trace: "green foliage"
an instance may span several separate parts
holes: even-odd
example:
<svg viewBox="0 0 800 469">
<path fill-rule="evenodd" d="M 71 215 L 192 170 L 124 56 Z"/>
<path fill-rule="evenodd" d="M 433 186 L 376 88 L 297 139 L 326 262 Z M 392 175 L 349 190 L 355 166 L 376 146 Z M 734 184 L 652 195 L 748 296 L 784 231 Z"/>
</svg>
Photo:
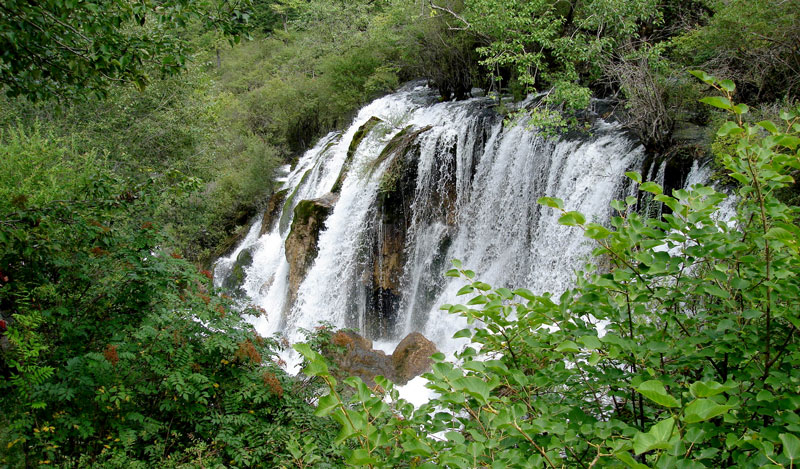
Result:
<svg viewBox="0 0 800 469">
<path fill-rule="evenodd" d="M 37 2 L 11 0 L 3 2 L 0 13 L 0 82 L 9 96 L 23 95 L 35 99 L 93 92 L 103 95 L 110 84 L 121 81 L 134 83 L 141 90 L 150 80 L 147 72 L 154 71 L 162 75 L 173 75 L 182 70 L 189 58 L 189 43 L 183 30 L 190 24 L 199 23 L 201 27 L 218 29 L 237 40 L 249 15 L 246 10 L 249 2 L 196 2 L 188 0 L 144 1 L 115 0 L 106 2 L 92 1 L 87 2 L 52 0 Z"/>
<path fill-rule="evenodd" d="M 28 467 L 51 464 L 69 467 L 176 467 L 181 465 L 240 466 L 289 464 L 293 457 L 288 445 L 299 434 L 313 435 L 321 449 L 317 457 L 328 461 L 328 421 L 315 419 L 306 401 L 315 391 L 285 374 L 278 365 L 279 343 L 258 336 L 243 315 L 260 313 L 256 310 L 235 308 L 231 301 L 214 293 L 209 272 L 200 270 L 167 248 L 163 231 L 153 222 L 142 223 L 138 213 L 152 213 L 157 182 L 141 183 L 123 179 L 41 136 L 16 133 L 0 150 L 12 179 L 4 179 L 0 206 L 0 311 L 9 328 L 0 338 L 1 442 L 0 464 Z M 28 198 L 10 196 L 23 189 Z"/>
<path fill-rule="evenodd" d="M 748 108 L 732 101 L 733 83 L 698 72 L 697 76 L 721 94 L 704 102 L 725 109 L 734 120 L 722 126 L 717 134 L 737 136 L 738 144 L 722 161 L 731 177 L 739 182 L 737 215 L 729 221 L 718 218 L 718 206 L 727 196 L 701 184 L 666 195 L 658 184 L 643 181 L 640 174 L 627 175 L 672 211 L 660 218 L 646 218 L 627 209 L 635 200 L 613 202 L 616 215 L 608 227 L 587 222 L 582 214 L 566 209 L 560 199 L 544 197 L 538 203 L 562 212 L 560 223 L 580 229 L 597 245 L 594 255 L 608 260 L 607 271 L 590 264 L 578 275 L 576 287 L 555 298 L 521 289 L 492 288 L 456 261 L 448 276 L 460 276 L 469 282 L 458 294 L 473 296 L 466 305 L 442 305 L 443 309 L 466 318 L 473 326 L 455 334 L 472 340 L 452 364 L 437 354 L 427 385 L 439 395 L 416 410 L 384 379 L 376 378 L 378 389 L 369 389 L 356 378 L 344 381 L 355 390 L 352 399 L 342 399 L 321 355 L 307 347 L 295 347 L 308 360 L 304 373 L 326 380 L 331 392 L 319 400 L 317 415 L 329 415 L 341 425 L 337 440 L 358 443 L 344 454 L 349 465 L 380 467 L 792 467 L 800 454 L 800 420 L 797 415 L 800 354 L 796 331 L 800 323 L 800 294 L 797 210 L 776 199 L 775 192 L 794 181 L 789 174 L 800 167 L 800 109 L 783 112 L 780 125 L 765 120 L 751 126 L 742 119 Z"/>
</svg>

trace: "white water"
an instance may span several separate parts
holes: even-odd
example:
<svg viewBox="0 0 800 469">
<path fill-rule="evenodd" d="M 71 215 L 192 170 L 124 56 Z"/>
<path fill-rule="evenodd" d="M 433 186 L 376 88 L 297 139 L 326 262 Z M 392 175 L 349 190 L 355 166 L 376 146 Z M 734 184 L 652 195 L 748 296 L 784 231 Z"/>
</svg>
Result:
<svg viewBox="0 0 800 469">
<path fill-rule="evenodd" d="M 391 351 L 395 342 L 411 331 L 420 331 L 447 353 L 459 346 L 450 336 L 465 326 L 462 320 L 438 309 L 441 304 L 459 302 L 456 292 L 465 282 L 443 276 L 451 259 L 458 258 L 482 280 L 495 287 L 525 287 L 537 292 L 551 291 L 556 294 L 571 286 L 576 272 L 588 259 L 592 248 L 579 229 L 558 225 L 558 211 L 535 204 L 539 196 L 562 197 L 567 209 L 580 211 L 591 221 L 607 224 L 610 215 L 609 202 L 632 193 L 625 171 L 640 170 L 644 159 L 643 149 L 627 138 L 615 125 L 598 121 L 590 135 L 556 141 L 546 140 L 524 125 L 507 125 L 490 109 L 492 101 L 482 98 L 462 102 L 436 103 L 433 92 L 421 86 L 413 86 L 378 100 L 362 109 L 347 132 L 328 135 L 302 157 L 293 171 L 289 172 L 283 187 L 296 194 L 279 224 L 260 237 L 261 221 L 256 222 L 241 245 L 229 256 L 219 260 L 214 275 L 218 282 L 227 275 L 240 252 L 246 248 L 253 253 L 253 263 L 246 271 L 244 290 L 251 301 L 265 310 L 266 316 L 253 320 L 261 335 L 283 332 L 291 342 L 303 339 L 298 328 L 311 329 L 324 320 L 338 327 L 364 328 L 369 309 L 370 242 L 381 225 L 373 217 L 379 182 L 391 158 L 370 173 L 367 169 L 393 135 L 408 126 L 433 128 L 418 137 L 417 183 L 411 200 L 405 249 L 406 262 L 400 282 L 400 296 L 395 335 L 379 338 L 381 348 Z M 318 241 L 319 254 L 300 287 L 295 305 L 286 305 L 289 267 L 283 251 L 293 208 L 301 200 L 320 197 L 330 191 L 340 171 L 355 131 L 374 115 L 384 121 L 371 130 L 358 147 L 339 198 Z M 688 179 L 708 177 L 698 168 Z M 656 176 L 663 179 L 663 165 Z"/>
</svg>

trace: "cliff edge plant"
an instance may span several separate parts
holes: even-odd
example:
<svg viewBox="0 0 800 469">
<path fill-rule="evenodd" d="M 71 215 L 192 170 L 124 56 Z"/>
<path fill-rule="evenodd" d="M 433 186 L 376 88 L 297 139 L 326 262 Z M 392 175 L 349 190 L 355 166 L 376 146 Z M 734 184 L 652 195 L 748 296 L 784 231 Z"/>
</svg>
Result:
<svg viewBox="0 0 800 469">
<path fill-rule="evenodd" d="M 538 203 L 561 212 L 560 223 L 580 229 L 598 246 L 594 254 L 611 260 L 607 272 L 591 264 L 578 274 L 576 287 L 556 298 L 522 289 L 492 288 L 456 261 L 449 274 L 469 281 L 458 294 L 473 296 L 465 305 L 445 305 L 441 308 L 464 317 L 476 326 L 455 333 L 473 342 L 449 362 L 439 354 L 426 384 L 439 395 L 418 409 L 400 398 L 390 381 L 376 378 L 377 387 L 370 389 L 354 377 L 344 381 L 357 391 L 349 402 L 342 399 L 323 359 L 307 346 L 295 346 L 306 358 L 305 374 L 323 378 L 331 392 L 319 399 L 317 415 L 329 415 L 342 426 L 337 441 L 354 441 L 357 447 L 345 453 L 349 464 L 372 467 L 661 467 L 795 467 L 800 461 L 800 347 L 797 342 L 800 296 L 797 208 L 779 202 L 774 193 L 794 181 L 791 174 L 800 167 L 800 109 L 783 112 L 780 125 L 766 120 L 750 126 L 742 118 L 749 107 L 733 103 L 734 83 L 694 71 L 695 75 L 720 93 L 700 101 L 728 112 L 732 118 L 717 133 L 737 137 L 736 150 L 722 159 L 728 174 L 741 184 L 732 197 L 702 185 L 665 194 L 662 187 L 632 172 L 627 175 L 670 210 L 660 218 L 646 218 L 633 211 L 635 196 L 611 204 L 616 213 L 609 227 L 588 222 L 582 214 L 566 209 L 560 199 L 544 197 Z M 728 220 L 719 209 L 729 196 L 736 202 L 736 213 Z"/>
</svg>

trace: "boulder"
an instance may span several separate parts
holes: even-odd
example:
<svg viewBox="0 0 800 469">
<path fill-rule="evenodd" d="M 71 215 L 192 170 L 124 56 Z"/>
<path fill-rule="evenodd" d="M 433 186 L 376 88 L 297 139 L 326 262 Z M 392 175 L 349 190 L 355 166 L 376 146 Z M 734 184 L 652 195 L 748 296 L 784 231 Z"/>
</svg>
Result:
<svg viewBox="0 0 800 469">
<path fill-rule="evenodd" d="M 438 351 L 435 344 L 426 338 L 420 332 L 412 332 L 401 341 L 394 351 L 391 357 L 395 378 L 397 383 L 402 384 L 406 383 L 415 377 L 427 372 L 431 370 L 432 364 L 431 356 Z"/>
<path fill-rule="evenodd" d="M 371 340 L 367 339 L 352 331 L 339 331 L 333 335 L 330 341 L 331 346 L 323 348 L 323 354 L 337 366 L 336 374 L 340 378 L 351 376 L 357 376 L 369 386 L 374 387 L 374 376 L 381 375 L 399 385 L 403 385 L 415 377 L 430 370 L 432 365 L 431 355 L 437 352 L 435 345 L 418 332 L 411 333 L 399 343 L 392 355 L 387 355 L 382 351 L 374 349 Z"/>
<path fill-rule="evenodd" d="M 391 357 L 386 355 L 383 351 L 373 349 L 372 341 L 350 331 L 338 331 L 331 339 L 331 344 L 336 347 L 328 350 L 326 354 L 338 369 L 337 374 L 341 378 L 349 376 L 358 376 L 369 388 L 374 386 L 374 377 L 378 375 L 386 376 L 389 380 L 394 378 L 394 370 Z"/>
<path fill-rule="evenodd" d="M 329 193 L 321 198 L 301 201 L 294 209 L 294 218 L 292 222 L 290 232 L 285 243 L 285 252 L 289 267 L 289 304 L 294 303 L 299 286 L 307 273 L 318 253 L 318 242 L 320 233 L 324 226 L 325 221 L 332 211 L 333 207 L 338 199 L 338 195 Z"/>
</svg>

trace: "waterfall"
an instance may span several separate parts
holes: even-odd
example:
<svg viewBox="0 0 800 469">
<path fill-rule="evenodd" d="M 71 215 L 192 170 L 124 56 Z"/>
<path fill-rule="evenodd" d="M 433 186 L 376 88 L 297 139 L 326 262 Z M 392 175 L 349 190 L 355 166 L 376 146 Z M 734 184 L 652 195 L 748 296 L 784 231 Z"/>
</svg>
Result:
<svg viewBox="0 0 800 469">
<path fill-rule="evenodd" d="M 589 259 L 592 247 L 580 230 L 557 224 L 558 212 L 535 203 L 542 196 L 563 198 L 566 208 L 584 213 L 589 221 L 607 224 L 611 215 L 610 201 L 630 195 L 633 187 L 623 172 L 642 169 L 645 151 L 616 125 L 597 119 L 588 133 L 548 140 L 524 121 L 508 122 L 494 110 L 495 102 L 484 97 L 457 102 L 437 102 L 435 92 L 417 82 L 365 106 L 344 133 L 331 133 L 304 154 L 282 184 L 286 197 L 276 222 L 266 227 L 258 219 L 242 243 L 228 256 L 220 259 L 215 268 L 215 280 L 220 286 L 244 251 L 251 253 L 253 262 L 246 268 L 242 288 L 248 300 L 267 312 L 253 322 L 263 336 L 283 331 L 291 342 L 302 339 L 299 328 L 311 329 L 324 320 L 338 327 L 356 327 L 374 339 L 395 341 L 412 331 L 420 331 L 446 352 L 456 346 L 451 334 L 466 325 L 439 309 L 440 304 L 460 302 L 456 294 L 465 281 L 443 276 L 455 257 L 477 273 L 475 277 L 495 287 L 524 287 L 537 292 L 561 293 L 573 283 L 575 274 Z M 316 255 L 295 292 L 296 300 L 290 305 L 289 261 L 284 253 L 294 211 L 300 201 L 323 197 L 338 185 L 338 198 L 317 238 Z"/>
</svg>

